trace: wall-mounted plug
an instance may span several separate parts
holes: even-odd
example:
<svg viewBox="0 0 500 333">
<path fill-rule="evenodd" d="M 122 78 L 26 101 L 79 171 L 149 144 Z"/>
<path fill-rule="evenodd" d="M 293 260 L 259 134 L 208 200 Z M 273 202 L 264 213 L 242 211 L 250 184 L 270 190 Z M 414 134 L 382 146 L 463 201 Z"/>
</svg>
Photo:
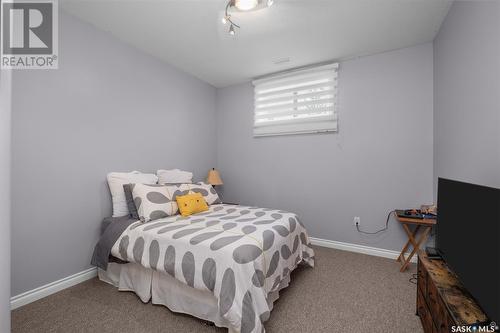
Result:
<svg viewBox="0 0 500 333">
<path fill-rule="evenodd" d="M 359 226 L 360 224 L 360 217 L 356 216 L 355 216 L 353 220 L 354 227 L 355 226 Z"/>
</svg>

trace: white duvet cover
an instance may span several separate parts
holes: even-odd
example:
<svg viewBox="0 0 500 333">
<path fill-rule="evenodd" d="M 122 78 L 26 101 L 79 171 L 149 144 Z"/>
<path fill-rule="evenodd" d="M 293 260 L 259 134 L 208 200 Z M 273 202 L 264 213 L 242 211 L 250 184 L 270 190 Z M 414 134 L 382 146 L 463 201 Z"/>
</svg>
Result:
<svg viewBox="0 0 500 333">
<path fill-rule="evenodd" d="M 137 222 L 128 227 L 113 246 L 112 255 L 123 260 L 140 264 L 144 267 L 168 274 L 190 287 L 211 292 L 216 297 L 219 314 L 231 325 L 231 330 L 245 332 L 264 332 L 263 322 L 268 319 L 273 300 L 268 297 L 289 282 L 289 273 L 301 262 L 314 266 L 314 252 L 310 246 L 306 230 L 294 213 L 262 208 L 221 204 L 210 206 L 209 211 L 188 217 L 174 216 L 146 223 Z"/>
</svg>

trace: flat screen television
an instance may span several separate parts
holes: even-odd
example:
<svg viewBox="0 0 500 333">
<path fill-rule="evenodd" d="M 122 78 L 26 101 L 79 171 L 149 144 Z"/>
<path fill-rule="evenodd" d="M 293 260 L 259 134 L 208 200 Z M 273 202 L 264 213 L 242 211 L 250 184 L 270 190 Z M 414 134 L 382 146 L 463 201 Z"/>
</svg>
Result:
<svg viewBox="0 0 500 333">
<path fill-rule="evenodd" d="M 500 190 L 495 188 L 476 185 L 462 182 L 439 178 L 438 183 L 438 211 L 436 241 L 436 247 L 448 266 L 456 273 L 465 287 L 477 301 L 490 320 L 500 323 Z"/>
</svg>

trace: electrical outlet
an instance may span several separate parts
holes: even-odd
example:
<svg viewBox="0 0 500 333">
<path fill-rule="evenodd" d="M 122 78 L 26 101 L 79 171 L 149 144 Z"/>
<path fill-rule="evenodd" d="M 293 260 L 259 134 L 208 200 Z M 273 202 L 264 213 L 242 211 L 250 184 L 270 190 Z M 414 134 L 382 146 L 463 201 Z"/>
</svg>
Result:
<svg viewBox="0 0 500 333">
<path fill-rule="evenodd" d="M 360 217 L 356 216 L 355 216 L 353 220 L 353 224 L 356 226 L 359 226 L 360 224 Z"/>
</svg>

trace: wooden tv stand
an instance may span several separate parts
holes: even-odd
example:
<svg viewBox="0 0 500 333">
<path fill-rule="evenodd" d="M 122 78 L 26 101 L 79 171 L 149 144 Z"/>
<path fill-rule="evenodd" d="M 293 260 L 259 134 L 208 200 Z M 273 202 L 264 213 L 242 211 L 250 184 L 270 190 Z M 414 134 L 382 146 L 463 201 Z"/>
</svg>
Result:
<svg viewBox="0 0 500 333">
<path fill-rule="evenodd" d="M 451 332 L 451 326 L 456 325 L 468 325 L 476 323 L 482 323 L 487 321 L 487 317 L 473 298 L 460 282 L 454 272 L 441 260 L 430 260 L 423 250 L 418 252 L 417 287 L 417 307 L 416 311 L 421 320 L 425 333 L 438 333 Z"/>
</svg>

